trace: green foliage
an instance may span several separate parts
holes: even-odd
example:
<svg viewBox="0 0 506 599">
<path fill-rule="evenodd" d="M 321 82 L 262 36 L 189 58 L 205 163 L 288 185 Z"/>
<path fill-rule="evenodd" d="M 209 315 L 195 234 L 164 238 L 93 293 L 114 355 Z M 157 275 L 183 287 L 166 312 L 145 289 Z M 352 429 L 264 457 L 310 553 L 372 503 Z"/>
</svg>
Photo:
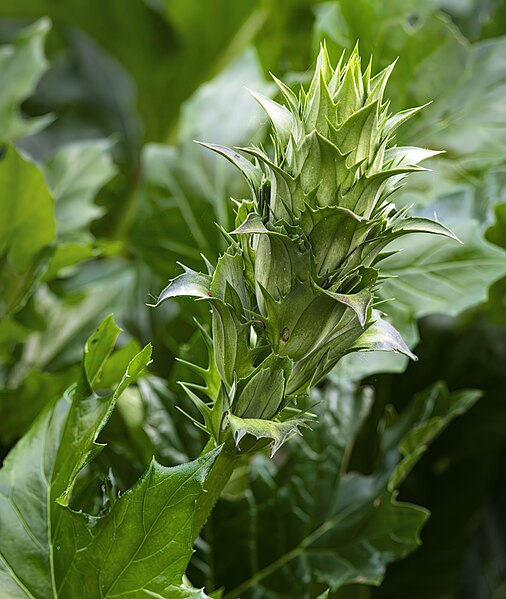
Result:
<svg viewBox="0 0 506 599">
<path fill-rule="evenodd" d="M 452 232 L 435 220 L 408 217 L 406 209 L 397 211 L 389 199 L 409 173 L 418 171 L 417 163 L 438 153 L 417 148 L 391 146 L 395 129 L 418 111 L 414 109 L 391 115 L 383 95 L 393 65 L 373 77 L 370 64 L 363 73 L 357 48 L 345 64 L 341 58 L 335 70 L 330 64 L 326 48 L 322 46 L 308 91 L 301 90 L 299 97 L 281 81 L 275 80 L 285 100 L 284 106 L 252 91 L 272 122 L 273 157 L 259 147 L 243 148 L 239 152 L 216 144 L 206 146 L 230 160 L 243 174 L 251 189 L 252 199 L 237 204 L 235 240 L 225 233 L 231 244 L 214 267 L 207 263 L 208 275 L 186 268 L 161 294 L 156 305 L 176 296 L 189 296 L 210 301 L 212 309 L 212 354 L 222 385 L 217 394 L 213 387 L 201 387 L 212 405 L 207 405 L 192 392 L 188 394 L 205 420 L 204 428 L 220 445 L 227 430 L 227 422 L 237 446 L 245 434 L 258 438 L 272 438 L 274 451 L 299 429 L 302 419 L 288 419 L 283 411 L 296 397 L 305 394 L 347 354 L 354 351 L 381 350 L 401 352 L 414 358 L 400 336 L 372 307 L 381 275 L 376 266 L 390 242 L 414 231 L 436 234 L 456 240 Z M 243 153 L 254 158 L 253 162 L 244 158 Z"/>
<path fill-rule="evenodd" d="M 10 202 L 2 212 L 0 227 L 1 240 L 0 251 L 5 258 L 5 269 L 11 268 L 14 279 L 3 293 L 4 308 L 7 314 L 23 307 L 31 288 L 47 267 L 48 259 L 51 254 L 49 248 L 55 237 L 55 220 L 53 212 L 53 200 L 44 182 L 44 178 L 39 168 L 33 163 L 25 159 L 11 146 L 4 150 L 6 153 L 0 165 L 0 194 L 5 198 L 12 196 L 16 198 L 16 202 Z"/>
<path fill-rule="evenodd" d="M 19 106 L 32 92 L 40 78 L 47 68 L 47 62 L 44 56 L 44 39 L 49 30 L 50 24 L 48 19 L 43 19 L 21 33 L 15 40 L 13 44 L 3 46 L 0 56 L 0 85 L 2 92 L 0 103 L 0 142 L 10 142 L 44 127 L 48 122 L 47 118 L 34 119 L 31 121 L 23 119 L 19 113 Z"/>
<path fill-rule="evenodd" d="M 383 297 L 394 297 L 418 318 L 430 314 L 444 312 L 452 315 L 456 315 L 486 299 L 486 290 L 496 280 L 505 274 L 505 255 L 503 251 L 485 241 L 479 233 L 477 222 L 471 222 L 459 232 L 464 245 L 456 250 L 454 245 L 436 240 L 429 243 L 424 239 L 412 240 L 411 245 L 382 262 L 386 272 L 396 277 L 386 281 L 381 291 Z M 451 305 L 446 304 L 451 297 Z"/>
<path fill-rule="evenodd" d="M 298 443 L 290 443 L 283 462 L 275 465 L 260 457 L 252 466 L 245 489 L 238 498 L 219 507 L 212 518 L 213 526 L 221 531 L 220 539 L 216 540 L 217 552 L 213 557 L 219 584 L 231 580 L 232 588 L 225 593 L 226 598 L 314 596 L 321 585 L 329 586 L 333 592 L 351 581 L 375 585 L 381 582 L 387 564 L 413 550 L 419 543 L 419 530 L 429 515 L 426 510 L 396 500 L 396 489 L 427 448 L 427 443 L 441 432 L 453 418 L 466 410 L 477 400 L 479 393 L 470 391 L 450 394 L 442 385 L 437 385 L 414 399 L 398 418 L 388 414 L 378 447 L 374 472 L 367 476 L 349 470 L 350 460 L 368 449 L 357 442 L 357 434 L 363 425 L 373 404 L 372 390 L 340 389 L 325 393 L 326 404 L 319 404 L 319 426 L 311 432 L 306 431 Z M 227 554 L 227 545 L 238 528 L 252 530 L 241 556 Z M 278 540 L 275 544 L 268 542 L 273 536 Z M 233 563 L 234 575 L 228 574 Z"/>
<path fill-rule="evenodd" d="M 504 444 L 505 207 L 506 200 L 504 121 L 505 1 L 266 0 L 261 3 L 134 1 L 127 11 L 122 1 L 4 0 L 0 8 L 0 594 L 10 597 L 130 596 L 252 598 L 490 597 L 483 589 L 499 588 L 504 530 L 500 508 L 505 496 L 499 473 Z M 177 277 L 179 260 L 188 265 L 156 311 L 146 307 L 168 278 Z M 361 246 L 361 234 L 374 243 L 392 242 L 381 262 Z M 326 42 L 330 62 L 319 59 L 322 76 L 310 82 L 320 42 Z M 360 54 L 375 57 L 372 71 L 359 72 L 355 44 L 360 39 Z M 463 241 L 407 233 L 423 229 L 444 234 L 443 222 Z M 401 112 L 403 124 L 387 139 L 386 113 Z M 401 171 L 421 160 L 432 171 L 414 172 L 400 183 Z M 109 318 L 111 311 L 125 332 L 110 355 L 118 331 Z M 334 354 L 303 353 L 328 341 Z M 208 432 L 226 446 L 209 454 Z M 228 162 L 193 143 L 194 138 L 226 157 Z M 183 292 L 197 295 L 195 302 L 170 298 Z M 345 51 L 338 77 L 329 69 Z M 266 81 L 270 71 L 288 84 Z M 146 371 L 152 340 L 154 361 Z M 229 196 L 237 198 L 237 220 Z"/>
<path fill-rule="evenodd" d="M 89 339 L 85 347 L 79 380 L 61 397 L 49 403 L 20 442 L 6 459 L 0 475 L 1 502 L 0 519 L 4 533 L 0 547 L 0 574 L 3 588 L 12 589 L 13 596 L 25 597 L 71 597 L 83 592 L 88 596 L 112 596 L 118 593 L 132 592 L 132 583 L 139 594 L 168 593 L 172 586 L 180 586 L 186 563 L 191 556 L 192 536 L 191 523 L 198 495 L 203 492 L 203 485 L 217 452 L 208 454 L 194 462 L 170 469 L 153 462 L 135 486 L 117 499 L 111 497 L 112 505 L 104 505 L 102 513 L 98 516 L 76 511 L 68 505 L 78 474 L 104 447 L 95 442 L 125 388 L 139 377 L 149 362 L 151 349 L 148 345 L 131 360 L 124 374 L 116 368 L 114 390 L 106 395 L 96 394 L 103 383 L 101 377 L 120 331 L 108 317 Z"/>
<path fill-rule="evenodd" d="M 44 162 L 44 169 L 48 185 L 55 200 L 55 214 L 58 225 L 58 233 L 60 237 L 75 235 L 80 229 L 84 229 L 105 212 L 92 202 L 96 194 L 113 176 L 116 172 L 110 152 L 112 143 L 101 141 L 85 141 L 63 146 Z"/>
</svg>

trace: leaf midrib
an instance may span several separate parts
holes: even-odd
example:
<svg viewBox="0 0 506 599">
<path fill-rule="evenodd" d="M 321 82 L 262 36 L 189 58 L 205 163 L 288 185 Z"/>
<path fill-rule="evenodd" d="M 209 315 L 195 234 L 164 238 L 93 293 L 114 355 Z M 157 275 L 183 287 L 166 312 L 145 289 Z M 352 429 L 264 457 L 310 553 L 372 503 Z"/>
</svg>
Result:
<svg viewBox="0 0 506 599">
<path fill-rule="evenodd" d="M 265 578 L 297 557 L 302 553 L 314 542 L 326 533 L 331 530 L 356 509 L 356 505 L 352 504 L 345 509 L 333 518 L 331 518 L 323 523 L 316 529 L 301 540 L 297 546 L 270 564 L 254 574 L 251 578 L 237 586 L 225 595 L 222 599 L 236 599 L 241 593 L 255 585 Z"/>
<path fill-rule="evenodd" d="M 177 492 L 181 490 L 181 486 L 177 486 L 174 490 L 156 516 L 149 528 L 145 533 L 138 547 L 123 568 L 114 579 L 109 586 L 105 594 L 101 594 L 101 598 L 106 599 L 109 597 L 115 597 L 120 595 L 112 595 L 109 593 L 120 577 L 130 566 L 133 562 L 135 557 L 143 546 L 151 531 L 158 521 L 162 513 L 167 507 L 169 503 Z M 201 466 L 190 476 L 185 481 L 184 486 L 186 486 L 190 481 L 196 477 L 203 468 L 207 466 L 207 462 L 203 462 Z M 146 486 L 145 495 L 148 491 L 149 486 Z M 180 501 L 184 501 L 187 497 L 183 497 Z M 170 506 L 177 505 L 178 502 Z M 145 496 L 144 495 L 143 501 L 144 503 Z M 144 522 L 143 524 L 143 530 L 144 528 Z M 154 470 L 151 475 L 154 473 Z M 196 504 L 196 497 L 195 502 Z"/>
</svg>

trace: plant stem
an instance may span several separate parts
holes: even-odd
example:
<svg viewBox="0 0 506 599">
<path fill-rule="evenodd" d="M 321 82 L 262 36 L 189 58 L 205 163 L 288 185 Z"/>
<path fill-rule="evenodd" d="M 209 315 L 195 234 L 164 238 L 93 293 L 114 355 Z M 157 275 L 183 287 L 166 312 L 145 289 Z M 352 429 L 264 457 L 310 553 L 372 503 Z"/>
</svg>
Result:
<svg viewBox="0 0 506 599">
<path fill-rule="evenodd" d="M 212 510 L 216 504 L 224 488 L 229 480 L 240 457 L 234 450 L 233 445 L 229 443 L 225 443 L 220 453 L 216 459 L 206 482 L 206 492 L 201 494 L 197 502 L 197 506 L 193 526 L 193 538 L 196 539 L 204 526 Z M 210 439 L 202 451 L 202 456 L 215 448 L 214 441 Z"/>
</svg>

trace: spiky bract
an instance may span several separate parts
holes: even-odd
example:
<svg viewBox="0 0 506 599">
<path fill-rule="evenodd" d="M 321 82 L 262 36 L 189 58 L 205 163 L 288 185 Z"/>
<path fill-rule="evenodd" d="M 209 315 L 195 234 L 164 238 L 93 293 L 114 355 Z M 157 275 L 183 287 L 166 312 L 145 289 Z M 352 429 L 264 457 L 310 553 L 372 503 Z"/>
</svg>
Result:
<svg viewBox="0 0 506 599">
<path fill-rule="evenodd" d="M 190 395 L 204 416 L 205 427 L 217 441 L 230 428 L 238 441 L 248 432 L 259 439 L 264 421 L 265 437 L 273 439 L 276 447 L 299 429 L 301 418 L 286 421 L 286 406 L 326 375 L 346 353 L 376 349 L 397 351 L 414 357 L 397 332 L 374 308 L 375 292 L 382 279 L 378 267 L 388 243 L 407 233 L 422 232 L 455 236 L 439 222 L 409 216 L 406 209 L 398 210 L 389 199 L 409 173 L 423 170 L 417 163 L 438 153 L 430 150 L 392 145 L 395 130 L 420 109 L 416 108 L 392 115 L 383 95 L 393 64 L 373 77 L 370 64 L 363 73 L 357 48 L 346 63 L 342 57 L 335 69 L 331 67 L 326 48 L 322 47 L 308 92 L 301 90 L 299 96 L 275 78 L 285 105 L 252 92 L 273 123 L 269 152 L 260 147 L 231 149 L 211 144 L 202 144 L 224 156 L 239 168 L 250 186 L 251 198 L 237 203 L 236 229 L 229 234 L 230 247 L 219 259 L 215 269 L 208 263 L 208 275 L 187 269 L 162 292 L 159 302 L 183 294 L 209 300 L 212 308 L 212 333 L 209 369 L 199 371 L 207 383 L 199 389 L 209 397 L 207 404 L 191 391 Z M 220 386 L 210 384 L 219 374 Z"/>
</svg>

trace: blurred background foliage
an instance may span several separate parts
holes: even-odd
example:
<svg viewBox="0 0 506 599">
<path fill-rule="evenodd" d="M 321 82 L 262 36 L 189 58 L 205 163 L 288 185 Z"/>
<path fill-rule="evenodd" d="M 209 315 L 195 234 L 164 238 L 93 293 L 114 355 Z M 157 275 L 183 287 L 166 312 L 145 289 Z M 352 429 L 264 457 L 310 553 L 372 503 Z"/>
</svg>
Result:
<svg viewBox="0 0 506 599">
<path fill-rule="evenodd" d="M 231 167 L 192 142 L 196 139 L 236 146 L 252 141 L 268 143 L 266 119 L 244 87 L 274 96 L 270 71 L 294 86 L 306 82 L 320 42 L 325 39 L 333 60 L 359 42 L 362 57 L 372 56 L 376 73 L 398 57 L 386 94 L 394 111 L 432 102 L 398 134 L 398 143 L 447 151 L 430 162 L 432 172 L 415 175 L 396 200 L 451 226 L 465 243 L 460 246 L 444 240 L 410 238 L 405 250 L 384 261 L 392 276 L 382 289 L 386 310 L 420 359 L 408 365 L 402 356 L 377 354 L 346 357 L 317 394 L 333 409 L 304 440 L 292 440 L 274 463 L 257 456 L 237 472 L 204 534 L 190 569 L 192 583 L 230 590 L 250 580 L 245 597 L 294 597 L 322 589 L 305 588 L 304 559 L 296 572 L 284 565 L 260 579 L 254 574 L 291 546 L 282 533 L 294 525 L 289 515 L 307 509 L 305 515 L 325 512 L 334 495 L 332 476 L 322 468 L 320 489 L 306 506 L 300 488 L 324 459 L 342 467 L 343 406 L 359 403 L 366 389 L 370 410 L 353 426 L 358 438 L 347 447 L 346 470 L 373 474 L 383 459 L 381 437 L 389 411 L 413 406 L 412 397 L 442 380 L 451 392 L 465 387 L 483 390 L 483 398 L 434 443 L 401 486 L 400 498 L 429 508 L 433 514 L 422 532 L 423 546 L 406 559 L 390 567 L 381 588 L 349 586 L 331 596 L 347 598 L 500 599 L 506 596 L 506 281 L 506 8 L 505 0 L 259 0 L 143 0 L 2 0 L 0 7 L 0 203 L 0 454 L 4 456 L 46 403 L 73 382 L 83 343 L 103 317 L 112 312 L 124 331 L 118 360 L 126 362 L 145 342 L 154 342 L 154 360 L 149 375 L 125 393 L 101 438 L 109 444 L 78 480 L 80 505 L 99 510 L 103 493 L 125 489 L 136 481 L 154 454 L 163 464 L 176 464 L 198 455 L 203 443 L 200 433 L 176 409 L 178 403 L 190 411 L 175 382 L 193 376 L 175 356 L 205 362 L 205 349 L 195 332 L 194 317 L 205 325 L 209 318 L 201 302 L 167 303 L 155 310 L 145 306 L 178 271 L 177 260 L 200 270 L 202 253 L 213 262 L 226 245 L 214 222 L 231 229 L 233 198 L 248 192 Z"/>
</svg>

